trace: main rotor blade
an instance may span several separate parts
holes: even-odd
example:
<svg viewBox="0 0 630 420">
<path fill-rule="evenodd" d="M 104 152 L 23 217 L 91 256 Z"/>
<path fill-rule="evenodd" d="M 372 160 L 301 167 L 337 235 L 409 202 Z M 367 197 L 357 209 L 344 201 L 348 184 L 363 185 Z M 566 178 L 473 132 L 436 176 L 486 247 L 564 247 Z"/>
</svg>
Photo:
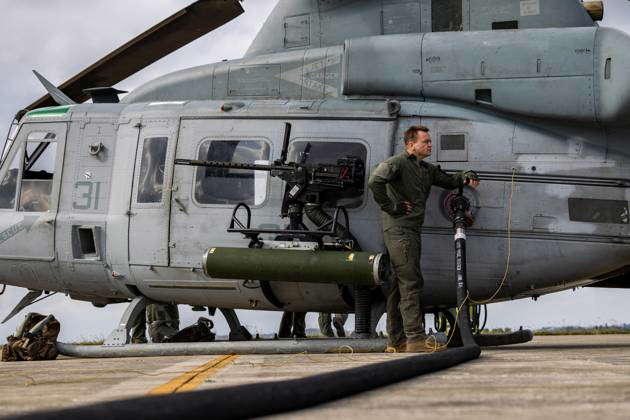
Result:
<svg viewBox="0 0 630 420">
<path fill-rule="evenodd" d="M 112 86 L 160 59 L 217 28 L 232 20 L 244 12 L 238 0 L 199 0 L 176 13 L 133 39 L 59 86 L 60 90 L 70 98 L 78 103 L 86 101 L 90 97 L 81 90 L 88 88 Z M 29 110 L 46 106 L 52 106 L 57 105 L 50 95 L 46 95 L 25 108 Z"/>
</svg>

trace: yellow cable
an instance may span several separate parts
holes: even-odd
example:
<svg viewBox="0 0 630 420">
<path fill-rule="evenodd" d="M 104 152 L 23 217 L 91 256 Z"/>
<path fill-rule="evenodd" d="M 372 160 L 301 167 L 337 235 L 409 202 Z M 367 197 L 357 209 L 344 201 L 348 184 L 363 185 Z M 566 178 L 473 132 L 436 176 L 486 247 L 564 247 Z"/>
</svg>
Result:
<svg viewBox="0 0 630 420">
<path fill-rule="evenodd" d="M 448 346 L 452 340 L 454 335 L 454 333 L 458 324 L 459 314 L 461 310 L 468 300 L 470 300 L 469 292 L 467 292 L 467 294 L 463 301 L 460 305 L 456 310 L 455 318 L 453 327 L 451 329 L 449 338 L 447 342 L 444 346 L 444 347 L 448 347 Z"/>
<path fill-rule="evenodd" d="M 490 303 L 496 297 L 503 287 L 509 273 L 511 254 L 511 237 L 512 215 L 512 205 L 514 190 L 516 170 L 515 168 L 512 169 L 511 186 L 511 190 L 509 200 L 508 219 L 507 234 L 508 242 L 508 246 L 505 271 L 501 282 L 499 286 L 496 291 L 492 294 L 490 298 L 479 301 L 474 300 L 471 298 L 469 299 L 472 303 L 480 305 Z"/>
</svg>

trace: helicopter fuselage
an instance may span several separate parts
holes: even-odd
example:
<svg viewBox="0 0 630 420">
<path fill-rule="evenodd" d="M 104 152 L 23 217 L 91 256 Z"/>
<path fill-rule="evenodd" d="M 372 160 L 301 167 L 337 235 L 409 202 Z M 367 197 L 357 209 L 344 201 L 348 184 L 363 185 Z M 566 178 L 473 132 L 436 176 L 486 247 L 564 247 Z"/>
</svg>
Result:
<svg viewBox="0 0 630 420">
<path fill-rule="evenodd" d="M 534 296 L 583 285 L 622 273 L 630 256 L 628 184 L 623 175 L 629 162 L 624 141 L 630 131 L 511 117 L 496 111 L 438 101 L 330 100 L 272 100 L 151 102 L 138 104 L 88 104 L 34 111 L 25 116 L 1 171 L 0 283 L 40 290 L 65 292 L 74 298 L 104 305 L 143 295 L 155 301 L 202 306 L 270 310 L 351 312 L 351 303 L 338 285 L 272 282 L 266 289 L 256 279 L 240 280 L 207 278 L 202 271 L 202 254 L 212 246 L 247 247 L 249 240 L 238 234 L 225 232 L 235 204 L 246 201 L 252 209 L 252 226 L 279 229 L 287 223 L 279 217 L 284 183 L 261 172 L 218 171 L 174 165 L 175 158 L 265 163 L 280 157 L 284 123 L 292 124 L 289 155 L 297 153 L 310 142 L 312 163 L 325 163 L 342 155 L 359 155 L 370 169 L 386 158 L 403 150 L 402 134 L 409 125 L 428 125 L 436 146 L 430 160 L 446 170 L 474 169 L 483 175 L 480 189 L 466 192 L 473 205 L 474 221 L 468 236 L 469 287 L 474 300 L 490 296 L 502 282 L 509 253 L 509 275 L 496 300 Z M 434 186 L 423 231 L 423 274 L 425 278 L 425 300 L 428 308 L 454 306 L 452 224 L 442 206 L 448 192 Z M 352 232 L 365 251 L 383 252 L 380 212 L 366 187 L 362 193 L 341 203 L 348 208 Z"/>
</svg>

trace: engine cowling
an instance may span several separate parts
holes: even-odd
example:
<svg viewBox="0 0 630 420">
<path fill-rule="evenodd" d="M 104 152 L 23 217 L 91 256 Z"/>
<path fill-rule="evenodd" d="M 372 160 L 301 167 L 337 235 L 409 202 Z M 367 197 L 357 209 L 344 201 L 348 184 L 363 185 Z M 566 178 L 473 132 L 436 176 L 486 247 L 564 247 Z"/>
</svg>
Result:
<svg viewBox="0 0 630 420">
<path fill-rule="evenodd" d="M 613 125 L 630 124 L 630 74 L 624 71 L 630 64 L 630 36 L 616 29 L 594 27 L 590 28 L 542 29 L 499 31 L 458 32 L 381 36 L 348 40 L 345 44 L 343 63 L 343 94 L 350 95 L 408 96 L 451 100 L 482 105 L 501 111 L 527 116 Z"/>
</svg>

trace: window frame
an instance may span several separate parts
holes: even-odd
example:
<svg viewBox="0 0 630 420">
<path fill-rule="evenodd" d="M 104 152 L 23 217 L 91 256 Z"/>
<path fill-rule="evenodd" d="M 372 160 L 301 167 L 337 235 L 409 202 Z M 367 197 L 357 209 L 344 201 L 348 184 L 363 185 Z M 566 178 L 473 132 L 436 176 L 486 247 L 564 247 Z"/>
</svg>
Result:
<svg viewBox="0 0 630 420">
<path fill-rule="evenodd" d="M 55 158 L 53 163 L 54 167 L 52 182 L 52 189 L 50 195 L 50 207 L 48 211 L 44 212 L 30 212 L 33 213 L 57 213 L 58 211 L 64 165 L 66 140 L 69 128 L 68 121 L 27 121 L 19 124 L 15 133 L 13 142 L 5 158 L 2 162 L 2 168 L 1 173 L 6 162 L 9 166 L 9 158 L 13 159 L 16 155 L 19 156 L 19 166 L 18 179 L 16 183 L 16 191 L 15 200 L 13 208 L 7 209 L 0 209 L 0 212 L 18 212 L 27 213 L 19 208 L 24 170 L 24 156 L 26 152 L 26 145 L 30 142 L 39 142 L 56 143 L 57 146 Z M 53 133 L 54 137 L 49 139 L 43 138 L 32 138 L 33 135 L 39 133 L 46 135 Z M 11 153 L 16 153 L 12 157 Z"/>
<path fill-rule="evenodd" d="M 6 162 L 2 162 L 8 165 L 8 169 L 4 176 L 6 176 L 14 159 L 18 158 L 18 165 L 17 167 L 18 171 L 14 193 L 14 202 L 12 208 L 0 208 L 0 212 L 14 212 L 18 211 L 17 207 L 19 203 L 19 197 L 21 188 L 21 184 L 24 161 L 25 146 L 25 142 L 22 142 L 11 146 L 11 150 L 9 152 L 6 157 Z M 11 155 L 12 151 L 15 154 Z"/>
<path fill-rule="evenodd" d="M 367 205 L 369 201 L 368 199 L 369 193 L 368 182 L 371 171 L 371 151 L 370 144 L 362 138 L 334 137 L 297 137 L 290 140 L 289 145 L 289 151 L 295 142 L 308 142 L 315 143 L 313 142 L 326 143 L 352 143 L 361 144 L 365 149 L 366 153 L 365 162 L 364 160 L 365 170 L 362 200 L 361 204 L 356 207 L 345 209 L 350 213 L 354 213 L 362 211 Z M 324 206 L 324 209 L 333 209 L 332 207 L 328 207 Z"/>
<path fill-rule="evenodd" d="M 28 144 L 38 142 L 39 144 L 44 143 L 55 143 L 55 154 L 53 162 L 53 169 L 52 178 L 50 179 L 51 185 L 51 190 L 49 194 L 49 203 L 52 203 L 52 199 L 54 195 L 54 188 L 55 176 L 57 169 L 57 165 L 59 149 L 59 144 L 57 140 L 56 133 L 53 139 L 33 140 L 29 140 L 30 135 L 34 132 L 30 132 L 26 139 L 23 142 L 23 151 L 24 153 L 20 163 L 19 180 L 18 194 L 16 200 L 17 207 L 15 211 L 25 213 L 46 213 L 51 211 L 51 205 L 47 211 L 28 211 L 23 209 L 21 205 L 22 190 L 24 179 L 24 169 L 26 154 L 28 151 Z M 36 163 L 48 149 L 49 145 L 37 158 Z"/>
<path fill-rule="evenodd" d="M 130 193 L 131 207 L 135 209 L 162 209 L 170 205 L 170 195 L 165 197 L 165 192 L 170 194 L 170 188 L 172 188 L 173 176 L 174 156 L 177 139 L 172 133 L 162 132 L 152 131 L 141 132 L 136 147 L 136 154 L 134 160 L 134 171 L 132 189 Z M 152 138 L 167 138 L 167 143 L 165 163 L 164 181 L 161 200 L 158 202 L 142 203 L 137 201 L 140 184 L 140 177 L 143 153 L 144 153 L 144 141 Z"/>
<path fill-rule="evenodd" d="M 166 189 L 165 185 L 167 181 L 167 174 L 168 170 L 167 167 L 169 159 L 169 154 L 171 146 L 171 138 L 166 135 L 151 135 L 145 137 L 140 140 L 141 144 L 141 148 L 139 151 L 138 161 L 139 163 L 137 179 L 135 181 L 134 179 L 135 185 L 133 201 L 136 206 L 144 208 L 162 207 L 165 202 L 165 195 Z M 138 200 L 140 192 L 140 182 L 142 175 L 142 167 L 145 149 L 147 140 L 155 140 L 158 139 L 166 139 L 166 145 L 164 159 L 164 169 L 162 183 L 162 191 L 160 201 L 142 202 Z"/>
<path fill-rule="evenodd" d="M 206 136 L 200 139 L 195 146 L 194 151 L 195 160 L 199 158 L 200 149 L 205 142 L 210 141 L 261 141 L 269 147 L 269 156 L 268 160 L 270 164 L 273 162 L 274 152 L 273 143 L 269 138 L 261 136 L 218 136 L 213 135 L 209 136 Z M 232 209 L 239 203 L 218 204 L 220 203 L 200 203 L 196 198 L 196 187 L 198 172 L 199 174 L 198 168 L 195 168 L 192 180 L 190 192 L 191 196 L 191 201 L 197 208 L 227 208 Z M 265 198 L 259 205 L 249 204 L 247 205 L 252 209 L 256 209 L 264 207 L 268 204 L 270 197 L 270 191 L 272 182 L 270 174 L 268 172 L 265 188 Z"/>
</svg>

